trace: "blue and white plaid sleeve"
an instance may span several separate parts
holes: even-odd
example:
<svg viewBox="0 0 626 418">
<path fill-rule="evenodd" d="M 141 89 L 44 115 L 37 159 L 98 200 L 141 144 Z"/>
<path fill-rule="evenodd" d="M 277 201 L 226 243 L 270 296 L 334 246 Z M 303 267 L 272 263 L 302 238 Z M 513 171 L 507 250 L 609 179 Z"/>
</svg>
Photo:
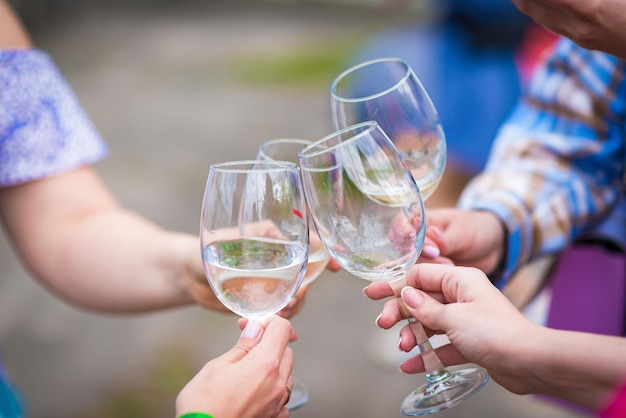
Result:
<svg viewBox="0 0 626 418">
<path fill-rule="evenodd" d="M 104 158 L 108 152 L 108 148 L 84 111 L 74 93 L 49 56 L 42 51 L 34 49 L 16 49 L 14 50 L 0 50 L 0 187 L 14 185 L 49 176 L 82 166 L 92 164 Z"/>
<path fill-rule="evenodd" d="M 567 39 L 559 42 L 551 59 L 535 74 L 528 92 L 499 132 L 484 172 L 477 176 L 465 190 L 459 202 L 459 208 L 493 211 L 503 222 L 508 230 L 507 255 L 503 280 L 497 283 L 501 287 L 519 266 L 541 255 L 560 250 L 574 239 L 592 229 L 616 204 L 623 190 L 626 114 L 626 63 L 610 55 L 582 49 Z"/>
</svg>

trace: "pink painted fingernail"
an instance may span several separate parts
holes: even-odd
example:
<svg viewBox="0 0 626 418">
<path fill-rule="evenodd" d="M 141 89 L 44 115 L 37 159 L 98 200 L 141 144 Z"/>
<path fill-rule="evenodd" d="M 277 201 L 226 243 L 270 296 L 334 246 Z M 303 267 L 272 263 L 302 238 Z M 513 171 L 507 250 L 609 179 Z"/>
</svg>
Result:
<svg viewBox="0 0 626 418">
<path fill-rule="evenodd" d="M 256 338 L 259 334 L 262 327 L 261 323 L 255 320 L 249 320 L 246 325 L 246 326 L 243 331 L 242 336 L 242 337 L 247 338 Z"/>
<path fill-rule="evenodd" d="M 421 291 L 418 290 L 409 286 L 405 286 L 401 292 L 401 296 L 405 303 L 411 308 L 417 308 L 424 300 L 424 296 Z"/>
<path fill-rule="evenodd" d="M 430 258 L 436 258 L 440 256 L 440 251 L 438 247 L 430 245 L 427 245 L 423 247 L 422 254 Z"/>
</svg>

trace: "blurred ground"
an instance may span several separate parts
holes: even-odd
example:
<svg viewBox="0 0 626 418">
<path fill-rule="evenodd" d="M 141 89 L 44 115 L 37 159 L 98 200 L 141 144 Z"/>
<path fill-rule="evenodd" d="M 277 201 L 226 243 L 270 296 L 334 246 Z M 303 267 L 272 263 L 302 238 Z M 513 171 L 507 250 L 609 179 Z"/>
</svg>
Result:
<svg viewBox="0 0 626 418">
<path fill-rule="evenodd" d="M 35 42 L 53 56 L 111 147 L 112 156 L 97 167 L 124 205 L 169 228 L 196 233 L 204 184 L 210 163 L 253 157 L 260 141 L 277 137 L 319 138 L 330 131 L 328 87 L 334 75 L 344 68 L 351 51 L 379 29 L 395 22 L 398 16 L 366 9 L 245 3 L 180 2 L 131 7 L 119 2 L 105 9 L 84 0 L 75 8 L 35 13 L 31 20 Z M 228 349 L 239 335 L 235 317 L 190 308 L 138 317 L 108 317 L 77 310 L 52 297 L 27 275 L 4 239 L 0 243 L 0 338 L 3 356 L 13 380 L 27 399 L 31 418 L 172 417 L 175 394 L 204 362 Z M 293 321 L 301 337 L 294 345 L 296 361 L 295 373 L 311 390 L 311 402 L 291 414 L 296 418 L 347 417 L 380 418 L 401 417 L 398 406 L 405 395 L 424 380 L 424 376 L 406 376 L 373 360 L 368 342 L 379 332 L 373 324 L 381 306 L 364 298 L 360 292 L 366 283 L 343 272 L 323 275 L 310 289 L 306 307 Z M 491 381 L 482 392 L 454 409 L 440 413 L 439 417 L 530 417 L 562 418 L 576 415 L 530 397 L 513 396 Z"/>
</svg>

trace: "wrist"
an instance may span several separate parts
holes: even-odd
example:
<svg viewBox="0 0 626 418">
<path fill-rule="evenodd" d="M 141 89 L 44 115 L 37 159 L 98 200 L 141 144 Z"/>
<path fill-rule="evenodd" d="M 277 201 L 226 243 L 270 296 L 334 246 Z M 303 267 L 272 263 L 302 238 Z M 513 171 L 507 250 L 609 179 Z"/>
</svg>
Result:
<svg viewBox="0 0 626 418">
<path fill-rule="evenodd" d="M 182 233 L 172 233 L 172 245 L 174 257 L 174 267 L 172 279 L 174 288 L 180 303 L 187 304 L 191 304 L 195 302 L 192 288 L 195 282 L 205 283 L 204 274 L 201 262 L 201 252 L 199 242 L 192 236 Z M 200 277 L 204 280 L 199 280 Z"/>
<path fill-rule="evenodd" d="M 508 359 L 507 372 L 516 382 L 514 393 L 522 395 L 535 394 L 546 394 L 546 385 L 545 370 L 550 367 L 548 356 L 553 353 L 546 353 L 546 348 L 552 351 L 554 346 L 550 341 L 550 334 L 544 332 L 546 328 L 531 322 L 525 318 L 524 325 L 514 325 L 510 328 L 516 330 L 515 334 L 517 337 L 510 336 L 509 341 L 505 343 L 504 348 L 498 358 L 504 359 Z M 521 334 L 522 338 L 518 338 Z"/>
</svg>

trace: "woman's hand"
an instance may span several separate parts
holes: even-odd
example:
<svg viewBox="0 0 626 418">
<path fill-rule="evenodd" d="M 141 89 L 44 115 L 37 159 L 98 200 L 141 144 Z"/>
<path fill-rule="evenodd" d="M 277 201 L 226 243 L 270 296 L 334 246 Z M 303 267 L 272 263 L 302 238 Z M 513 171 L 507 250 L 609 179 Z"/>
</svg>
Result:
<svg viewBox="0 0 626 418">
<path fill-rule="evenodd" d="M 220 418 L 289 418 L 289 412 L 284 406 L 288 401 L 293 384 L 291 373 L 293 365 L 293 351 L 286 345 L 297 337 L 288 320 L 273 315 L 264 328 L 259 322 L 242 320 L 239 326 L 245 326 L 240 338 L 231 350 L 207 363 L 179 394 L 176 401 L 176 412 L 177 416 L 190 412 L 204 412 Z"/>
<path fill-rule="evenodd" d="M 427 224 L 429 225 L 423 251 L 419 261 L 448 264 L 452 263 L 462 266 L 477 267 L 488 275 L 496 269 L 504 255 L 504 249 L 506 245 L 504 227 L 501 222 L 493 213 L 485 211 L 450 209 L 432 209 L 427 212 Z"/>
<path fill-rule="evenodd" d="M 402 299 L 408 310 L 425 328 L 428 334 L 445 333 L 452 342 L 437 349 L 437 353 L 446 366 L 468 363 L 476 363 L 486 368 L 493 379 L 514 393 L 523 393 L 527 390 L 515 367 L 519 359 L 514 352 L 515 346 L 520 344 L 520 339 L 530 338 L 531 330 L 538 327 L 525 318 L 479 270 L 472 268 L 423 263 L 412 266 L 407 276 L 407 286 L 402 291 Z M 386 301 L 380 315 L 377 319 L 377 325 L 386 330 L 405 319 L 398 297 Z M 364 294 L 371 299 L 378 300 L 394 296 L 391 287 L 387 282 L 373 282 L 364 289 Z M 418 344 L 408 325 L 401 329 L 399 348 L 408 353 Z M 400 369 L 407 374 L 425 372 L 420 355 L 401 363 Z"/>
</svg>

